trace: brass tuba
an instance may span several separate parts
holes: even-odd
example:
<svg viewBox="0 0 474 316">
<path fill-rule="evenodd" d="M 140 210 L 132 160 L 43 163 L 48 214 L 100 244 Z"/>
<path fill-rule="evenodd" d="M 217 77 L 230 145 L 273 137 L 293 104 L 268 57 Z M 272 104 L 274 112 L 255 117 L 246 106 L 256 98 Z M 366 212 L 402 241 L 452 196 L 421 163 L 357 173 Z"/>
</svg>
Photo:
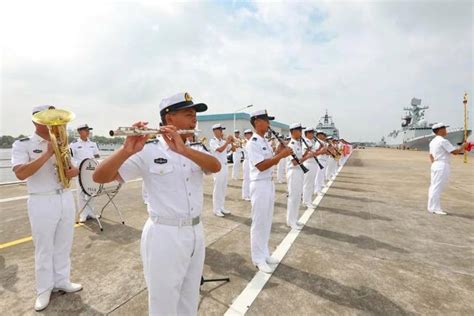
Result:
<svg viewBox="0 0 474 316">
<path fill-rule="evenodd" d="M 73 120 L 75 116 L 72 112 L 60 109 L 55 109 L 53 106 L 48 109 L 37 113 L 33 115 L 32 120 L 36 123 L 47 126 L 49 131 L 50 141 L 53 148 L 56 161 L 56 169 L 59 181 L 61 182 L 64 188 L 70 188 L 70 180 L 66 176 L 66 171 L 72 167 L 70 152 L 68 144 L 68 137 L 66 127 L 67 123 Z"/>
</svg>

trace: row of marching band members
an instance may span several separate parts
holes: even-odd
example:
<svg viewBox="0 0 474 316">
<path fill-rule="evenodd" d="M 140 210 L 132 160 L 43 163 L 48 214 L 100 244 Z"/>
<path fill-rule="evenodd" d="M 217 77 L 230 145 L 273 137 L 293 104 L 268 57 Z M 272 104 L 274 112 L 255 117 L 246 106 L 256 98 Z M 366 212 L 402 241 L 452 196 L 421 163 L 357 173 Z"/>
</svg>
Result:
<svg viewBox="0 0 474 316">
<path fill-rule="evenodd" d="M 223 138 L 223 125 L 214 125 L 214 136 L 208 148 L 200 142 L 189 142 L 197 123 L 197 113 L 207 111 L 207 104 L 194 102 L 188 93 L 179 93 L 162 100 L 159 106 L 159 116 L 162 125 L 155 140 L 148 141 L 149 133 L 134 133 L 127 135 L 124 145 L 97 165 L 92 177 L 95 183 L 125 182 L 142 177 L 149 218 L 144 225 L 140 246 L 144 275 L 148 290 L 149 315 L 197 315 L 199 292 L 205 256 L 205 240 L 201 217 L 203 206 L 203 174 L 212 174 L 214 179 L 213 208 L 215 215 L 220 216 L 230 212 L 224 206 L 227 183 L 227 152 L 240 146 L 245 155 L 242 198 L 251 202 L 251 261 L 261 272 L 270 273 L 278 260 L 270 255 L 269 244 L 275 197 L 275 188 L 273 180 L 274 168 L 286 163 L 289 197 L 286 224 L 298 230 L 298 210 L 305 191 L 307 207 L 312 197 L 311 183 L 322 184 L 316 180 L 321 172 L 313 166 L 313 160 L 335 150 L 323 140 L 317 144 L 311 141 L 311 130 L 304 130 L 308 146 L 303 147 L 301 138 L 302 128 L 300 124 L 291 125 L 291 139 L 276 146 L 266 138 L 273 117 L 263 110 L 252 113 L 250 119 L 253 130 L 244 131 L 245 142 L 237 142 L 235 137 Z M 32 111 L 35 130 L 32 136 L 15 142 L 12 151 L 12 167 L 18 179 L 26 181 L 29 195 L 28 210 L 35 250 L 35 269 L 37 296 L 35 310 L 43 310 L 48 306 L 52 291 L 74 292 L 82 290 L 82 285 L 70 281 L 71 262 L 70 258 L 74 232 L 75 207 L 69 181 L 80 174 L 76 164 L 83 158 L 99 157 L 97 146 L 88 139 L 90 128 L 86 125 L 78 127 L 80 138 L 68 147 L 62 139 L 59 144 L 64 152 L 58 153 L 52 132 L 56 127 L 37 118 L 45 116 L 55 121 L 65 113 L 50 106 L 37 106 Z M 132 130 L 149 131 L 146 121 L 133 124 Z M 69 164 L 64 154 L 70 150 L 75 163 Z M 303 164 L 313 173 L 302 174 Z M 235 161 L 241 160 L 236 153 Z M 240 174 L 236 168 L 235 178 Z M 85 213 L 83 220 L 90 214 Z"/>
<path fill-rule="evenodd" d="M 311 128 L 304 128 L 300 123 L 290 124 L 290 136 L 283 140 L 278 140 L 268 133 L 270 122 L 273 118 L 267 115 L 265 111 L 257 111 L 251 115 L 251 121 L 254 131 L 248 129 L 244 131 L 244 139 L 239 139 L 239 131 L 234 131 L 234 135 L 224 136 L 225 127 L 221 124 L 216 124 L 212 126 L 214 137 L 210 141 L 210 151 L 221 163 L 223 167 L 219 172 L 214 174 L 213 201 L 213 211 L 216 216 L 222 217 L 231 212 L 224 205 L 226 198 L 227 176 L 227 155 L 233 151 L 233 179 L 240 178 L 239 174 L 235 172 L 235 165 L 240 163 L 241 157 L 240 153 L 236 155 L 235 149 L 239 144 L 243 144 L 243 166 L 242 199 L 251 201 L 252 207 L 251 215 L 252 219 L 251 233 L 252 253 L 252 260 L 259 270 L 270 274 L 273 270 L 271 265 L 278 261 L 270 256 L 268 248 L 268 240 L 270 232 L 274 203 L 273 170 L 276 166 L 276 177 L 278 183 L 287 182 L 288 197 L 287 208 L 287 225 L 293 229 L 300 230 L 303 226 L 298 220 L 301 203 L 306 207 L 314 209 L 313 199 L 316 195 L 321 194 L 328 181 L 334 179 L 338 168 L 344 164 L 351 153 L 352 147 L 348 142 L 328 136 L 322 131 L 316 131 Z M 282 153 L 285 149 L 287 158 L 272 153 Z M 260 165 L 267 166 L 267 161 L 271 166 L 267 169 L 261 170 Z M 290 150 L 291 155 L 286 150 Z"/>
</svg>

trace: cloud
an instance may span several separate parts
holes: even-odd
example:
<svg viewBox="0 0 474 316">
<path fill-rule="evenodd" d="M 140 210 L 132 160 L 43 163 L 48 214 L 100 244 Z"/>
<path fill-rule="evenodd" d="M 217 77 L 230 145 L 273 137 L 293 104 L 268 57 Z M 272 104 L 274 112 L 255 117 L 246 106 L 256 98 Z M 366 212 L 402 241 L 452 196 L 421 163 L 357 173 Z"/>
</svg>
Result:
<svg viewBox="0 0 474 316">
<path fill-rule="evenodd" d="M 399 126 L 402 110 L 415 95 L 432 108 L 426 113 L 429 121 L 446 121 L 455 127 L 462 124 L 462 95 L 465 90 L 472 92 L 473 56 L 472 3 L 468 2 L 302 2 L 223 2 L 219 1 L 178 3 L 143 1 L 123 2 L 77 2 L 74 6 L 48 1 L 26 1 L 3 5 L 2 29 L 7 30 L 2 42 L 1 134 L 20 134 L 31 130 L 28 114 L 32 104 L 51 103 L 67 106 L 77 114 L 77 123 L 88 122 L 102 135 L 109 129 L 141 119 L 147 119 L 157 125 L 158 116 L 156 108 L 161 98 L 179 91 L 188 91 L 197 99 L 210 104 L 210 113 L 228 112 L 248 104 L 267 109 L 286 123 L 301 121 L 305 125 L 314 125 L 327 108 L 344 137 L 355 140 L 375 140 Z"/>
</svg>

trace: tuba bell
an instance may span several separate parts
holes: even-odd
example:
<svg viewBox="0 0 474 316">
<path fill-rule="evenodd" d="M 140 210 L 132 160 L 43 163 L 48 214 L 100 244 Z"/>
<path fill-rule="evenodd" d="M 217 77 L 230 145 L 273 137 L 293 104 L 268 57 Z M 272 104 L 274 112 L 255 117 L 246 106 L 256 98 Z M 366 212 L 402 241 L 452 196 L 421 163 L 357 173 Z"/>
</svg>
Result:
<svg viewBox="0 0 474 316">
<path fill-rule="evenodd" d="M 65 110 L 52 107 L 48 109 L 34 114 L 32 118 L 33 122 L 47 126 L 49 131 L 50 141 L 53 148 L 56 161 L 56 169 L 59 181 L 65 189 L 70 187 L 70 180 L 66 176 L 66 171 L 72 167 L 71 158 L 68 143 L 68 137 L 66 127 L 67 123 L 73 120 L 75 116 L 72 112 Z"/>
</svg>

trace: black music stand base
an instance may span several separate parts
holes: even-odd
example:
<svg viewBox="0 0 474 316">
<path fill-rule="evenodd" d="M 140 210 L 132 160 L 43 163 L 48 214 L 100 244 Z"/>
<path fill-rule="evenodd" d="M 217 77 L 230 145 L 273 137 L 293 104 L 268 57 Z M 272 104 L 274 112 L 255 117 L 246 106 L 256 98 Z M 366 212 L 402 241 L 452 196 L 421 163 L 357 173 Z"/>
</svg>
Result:
<svg viewBox="0 0 474 316">
<path fill-rule="evenodd" d="M 203 275 L 201 278 L 201 284 L 200 282 L 201 287 L 204 283 L 215 282 L 230 282 L 230 278 L 228 277 L 223 278 L 209 279 L 205 279 Z"/>
</svg>

